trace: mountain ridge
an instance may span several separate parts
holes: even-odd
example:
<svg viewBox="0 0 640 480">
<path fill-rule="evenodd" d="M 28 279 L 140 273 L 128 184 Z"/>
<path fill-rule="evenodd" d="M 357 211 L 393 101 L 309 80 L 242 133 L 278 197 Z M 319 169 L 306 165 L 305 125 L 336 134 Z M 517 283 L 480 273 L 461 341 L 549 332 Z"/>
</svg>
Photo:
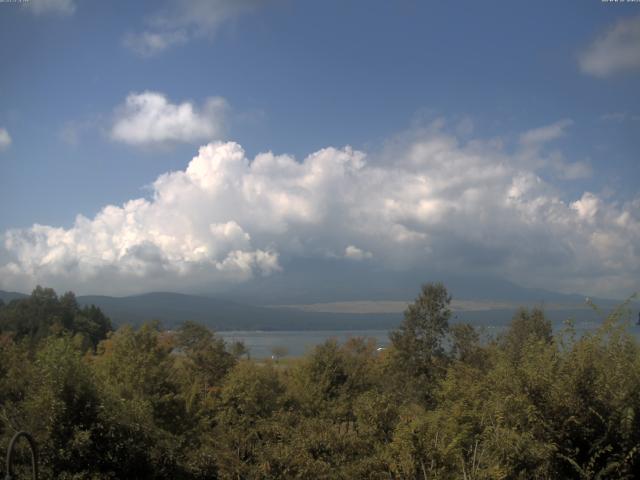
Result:
<svg viewBox="0 0 640 480">
<path fill-rule="evenodd" d="M 198 322 L 220 331 L 247 330 L 320 330 L 383 329 L 395 328 L 402 318 L 401 302 L 410 302 L 418 292 L 417 282 L 412 288 L 404 287 L 388 290 L 387 299 L 412 289 L 413 297 L 406 296 L 400 301 L 372 300 L 358 301 L 351 299 L 343 304 L 366 304 L 369 308 L 359 311 L 347 305 L 342 308 L 322 308 L 322 302 L 254 304 L 248 303 L 246 299 L 252 299 L 251 288 L 239 295 L 223 298 L 199 294 L 160 291 L 118 297 L 105 295 L 77 295 L 79 305 L 97 305 L 116 325 L 129 324 L 137 325 L 150 320 L 159 320 L 165 328 L 173 328 L 188 320 Z M 511 283 L 509 303 L 492 299 L 462 301 L 455 291 L 469 291 L 475 283 L 466 278 L 466 283 L 454 282 L 454 320 L 465 321 L 479 325 L 503 324 L 509 321 L 518 306 L 547 305 L 548 316 L 556 323 L 569 317 L 594 319 L 594 313 L 589 311 L 583 296 L 554 293 L 539 289 L 527 289 Z M 330 285 L 316 295 L 299 295 L 300 290 L 288 296 L 281 294 L 277 299 L 325 299 L 335 286 Z M 0 291 L 0 298 L 7 303 L 13 299 L 26 298 L 27 294 Z M 396 310 L 370 308 L 377 302 L 396 305 Z M 612 300 L 595 300 L 600 307 L 608 308 L 620 302 Z M 495 291 L 499 285 L 494 284 L 484 291 Z M 255 300 L 264 300 L 270 298 L 264 293 Z M 325 302 L 328 306 L 337 305 L 341 302 Z M 308 290 L 309 285 L 302 285 L 301 291 Z M 366 297 L 370 298 L 374 295 L 369 292 Z M 377 293 L 383 294 L 384 288 Z"/>
</svg>

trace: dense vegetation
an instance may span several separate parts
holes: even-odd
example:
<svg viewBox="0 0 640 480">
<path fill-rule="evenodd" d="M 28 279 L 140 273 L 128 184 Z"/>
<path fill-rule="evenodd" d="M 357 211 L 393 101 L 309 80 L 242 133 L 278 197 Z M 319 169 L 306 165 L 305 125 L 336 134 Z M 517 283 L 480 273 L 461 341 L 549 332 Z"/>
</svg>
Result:
<svg viewBox="0 0 640 480">
<path fill-rule="evenodd" d="M 640 345 L 627 330 L 623 308 L 608 317 L 597 331 L 577 338 L 570 324 L 556 336 L 541 310 L 517 312 L 509 329 L 497 338 L 481 341 L 479 333 L 468 325 L 450 325 L 449 296 L 441 284 L 427 284 L 405 314 L 404 322 L 391 335 L 392 347 L 379 353 L 373 342 L 355 337 L 342 345 L 330 340 L 300 359 L 256 361 L 248 359 L 242 345 L 228 345 L 203 326 L 187 322 L 177 332 L 162 331 L 153 323 L 111 331 L 109 320 L 96 308 L 79 308 L 70 292 L 58 298 L 52 290 L 37 288 L 30 297 L 0 306 L 0 445 L 4 447 L 16 430 L 32 431 L 40 447 L 43 478 L 70 479 L 330 478 L 395 479 L 475 479 L 634 478 L 640 467 Z"/>
</svg>

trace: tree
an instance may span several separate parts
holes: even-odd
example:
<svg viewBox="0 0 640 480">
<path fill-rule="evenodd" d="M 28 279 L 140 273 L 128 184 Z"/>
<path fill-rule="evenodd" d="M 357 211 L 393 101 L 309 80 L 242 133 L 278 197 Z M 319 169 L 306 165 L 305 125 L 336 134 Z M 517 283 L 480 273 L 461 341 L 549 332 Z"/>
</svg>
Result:
<svg viewBox="0 0 640 480">
<path fill-rule="evenodd" d="M 288 355 L 289 351 L 287 347 L 285 346 L 280 346 L 276 345 L 271 348 L 272 357 L 276 362 Z"/>
<path fill-rule="evenodd" d="M 480 335 L 476 329 L 471 325 L 467 323 L 459 323 L 451 326 L 450 331 L 450 337 L 451 347 L 450 356 L 455 360 L 478 367 L 483 367 L 486 363 L 486 352 L 482 347 L 480 341 Z"/>
<path fill-rule="evenodd" d="M 72 335 L 79 335 L 80 344 L 84 344 L 85 350 L 89 348 L 94 349 L 100 341 L 106 338 L 108 332 L 112 330 L 111 322 L 98 307 L 92 305 L 80 308 L 72 291 L 58 297 L 53 289 L 38 286 L 33 291 L 30 297 L 14 300 L 0 310 L 0 331 L 12 333 L 17 340 L 24 338 L 28 339 L 34 345 L 45 337 L 52 335 L 60 335 L 67 331 Z"/>
<path fill-rule="evenodd" d="M 219 444 L 217 457 L 221 478 L 265 478 L 265 462 L 260 461 L 260 454 L 270 442 L 277 441 L 269 436 L 270 418 L 280 407 L 284 387 L 280 381 L 277 372 L 271 364 L 257 365 L 249 361 L 242 361 L 233 368 L 225 379 L 220 395 L 220 402 L 216 416 L 217 427 L 213 434 Z"/>
<path fill-rule="evenodd" d="M 92 360 L 92 367 L 100 388 L 100 394 L 104 406 L 101 413 L 106 424 L 111 426 L 108 435 L 108 457 L 118 478 L 176 478 L 182 451 L 186 446 L 184 439 L 192 426 L 181 391 L 172 343 L 157 330 L 158 323 L 146 323 L 137 330 L 127 326 L 120 328 L 99 345 L 97 354 Z"/>
<path fill-rule="evenodd" d="M 450 304 L 451 297 L 442 283 L 428 283 L 423 285 L 420 294 L 404 313 L 404 320 L 398 329 L 391 332 L 390 337 L 393 346 L 392 357 L 392 366 L 396 372 L 410 376 L 416 380 L 418 389 L 418 394 L 424 402 L 430 403 L 434 380 L 438 375 L 444 355 L 443 340 L 449 329 L 449 320 L 451 316 Z"/>
<path fill-rule="evenodd" d="M 238 360 L 245 356 L 248 358 L 250 357 L 249 351 L 243 341 L 233 341 L 228 347 L 228 351 Z"/>
<path fill-rule="evenodd" d="M 63 478 L 67 475 L 78 475 L 74 478 L 86 478 L 93 473 L 101 471 L 96 460 L 103 448 L 102 427 L 100 420 L 100 398 L 89 368 L 72 338 L 68 334 L 58 337 L 49 337 L 42 341 L 34 358 L 27 362 L 25 356 L 21 358 L 19 345 L 11 353 L 27 364 L 27 369 L 14 363 L 7 372 L 13 386 L 5 399 L 0 399 L 0 444 L 5 445 L 11 435 L 17 430 L 25 430 L 33 434 L 38 444 L 41 474 L 46 478 Z M 23 390 L 17 396 L 17 389 Z"/>
<path fill-rule="evenodd" d="M 548 344 L 552 342 L 553 338 L 553 334 L 551 322 L 546 318 L 542 309 L 535 307 L 530 312 L 525 308 L 520 308 L 515 314 L 507 331 L 499 339 L 499 343 L 502 348 L 510 357 L 514 361 L 518 361 L 525 345 L 530 342 L 539 341 Z"/>
<path fill-rule="evenodd" d="M 212 389 L 218 386 L 223 378 L 236 362 L 236 357 L 231 353 L 227 351 L 224 340 L 216 335 L 208 328 L 195 322 L 187 321 L 179 329 L 176 341 L 176 345 L 184 355 L 181 363 L 184 373 L 182 380 L 187 382 L 190 393 L 187 400 L 189 407 L 194 407 L 194 402 L 206 400 Z"/>
</svg>

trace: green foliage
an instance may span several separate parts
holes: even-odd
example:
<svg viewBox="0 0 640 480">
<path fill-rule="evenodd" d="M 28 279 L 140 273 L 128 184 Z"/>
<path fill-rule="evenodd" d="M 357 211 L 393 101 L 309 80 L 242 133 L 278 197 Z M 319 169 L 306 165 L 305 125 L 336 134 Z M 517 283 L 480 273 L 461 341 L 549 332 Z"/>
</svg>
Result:
<svg viewBox="0 0 640 480">
<path fill-rule="evenodd" d="M 224 341 L 204 326 L 191 322 L 185 322 L 178 331 L 176 342 L 176 346 L 183 355 L 178 363 L 181 369 L 179 377 L 186 395 L 187 407 L 189 411 L 209 405 L 212 396 L 219 387 L 222 380 L 230 369 L 235 365 L 238 356 L 242 354 L 238 346 L 234 354 L 227 351 Z"/>
<path fill-rule="evenodd" d="M 472 325 L 460 323 L 451 326 L 450 331 L 450 337 L 451 347 L 450 356 L 452 360 L 476 366 L 480 368 L 487 364 L 487 351 L 482 345 L 480 339 L 480 334 Z"/>
<path fill-rule="evenodd" d="M 520 308 L 513 317 L 510 327 L 505 334 L 498 339 L 502 349 L 506 351 L 513 361 L 518 361 L 524 349 L 528 343 L 537 342 L 551 343 L 553 336 L 551 322 L 545 318 L 544 313 L 540 308 L 535 308 L 530 312 L 524 308 Z"/>
<path fill-rule="evenodd" d="M 433 402 L 433 393 L 437 379 L 441 376 L 444 356 L 443 341 L 449 330 L 449 320 L 451 316 L 450 305 L 451 297 L 442 283 L 429 283 L 422 286 L 421 293 L 405 312 L 403 321 L 397 330 L 392 331 L 389 336 L 393 346 L 391 361 L 391 371 L 402 384 L 415 386 L 414 395 L 422 402 L 427 405 Z"/>
<path fill-rule="evenodd" d="M 302 358 L 256 361 L 242 358 L 247 352 L 241 345 L 229 346 L 207 328 L 188 321 L 176 332 L 161 331 L 153 322 L 136 329 L 126 326 L 109 333 L 94 326 L 109 326 L 97 312 L 78 308 L 71 293 L 58 298 L 52 290 L 37 289 L 29 299 L 0 307 L 0 445 L 6 445 L 13 433 L 24 429 L 33 433 L 41 449 L 42 478 L 49 479 L 426 479 L 633 479 L 640 470 L 640 344 L 627 328 L 624 308 L 613 313 L 600 328 L 578 337 L 570 325 L 555 337 L 541 309 L 517 311 L 509 328 L 495 340 L 483 341 L 472 325 L 448 324 L 450 298 L 442 284 L 425 285 L 415 303 L 408 308 L 402 325 L 391 334 L 392 348 L 379 353 L 373 341 L 356 337 L 343 344 L 329 340 Z M 91 339 L 102 338 L 94 350 Z"/>
<path fill-rule="evenodd" d="M 38 286 L 33 291 L 30 297 L 14 300 L 5 305 L 0 305 L 0 332 L 14 336 L 16 340 L 27 339 L 34 344 L 50 335 L 67 332 L 78 336 L 78 341 L 86 348 L 95 348 L 100 341 L 106 338 L 107 333 L 112 330 L 111 322 L 96 306 L 87 306 L 80 308 L 73 293 L 68 292 L 58 297 L 53 289 Z"/>
</svg>

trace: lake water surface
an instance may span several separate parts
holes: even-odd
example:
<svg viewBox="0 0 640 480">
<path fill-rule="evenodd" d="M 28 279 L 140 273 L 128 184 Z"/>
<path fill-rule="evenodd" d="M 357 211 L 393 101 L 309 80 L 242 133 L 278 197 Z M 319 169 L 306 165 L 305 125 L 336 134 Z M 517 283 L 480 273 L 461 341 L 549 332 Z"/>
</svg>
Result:
<svg viewBox="0 0 640 480">
<path fill-rule="evenodd" d="M 388 330 L 329 330 L 325 331 L 229 331 L 215 332 L 227 342 L 242 341 L 249 350 L 251 356 L 255 358 L 263 358 L 272 356 L 272 349 L 276 347 L 284 347 L 287 351 L 289 356 L 302 356 L 314 347 L 332 338 L 342 343 L 353 337 L 363 337 L 376 339 L 378 346 L 385 346 L 389 344 Z"/>
<path fill-rule="evenodd" d="M 325 330 L 321 331 L 227 331 L 215 332 L 227 342 L 242 341 L 249 350 L 251 357 L 256 358 L 266 358 L 271 357 L 273 348 L 278 347 L 285 347 L 288 356 L 301 356 L 310 351 L 313 347 L 322 343 L 329 339 L 335 339 L 342 344 L 350 338 L 357 337 L 373 338 L 379 347 L 385 347 L 390 343 L 388 338 L 389 330 Z M 494 337 L 506 328 L 505 324 L 499 325 L 489 325 L 479 326 L 479 330 L 483 338 Z M 575 325 L 576 336 L 581 336 L 587 332 L 596 330 L 599 324 L 595 322 L 580 322 Z M 631 324 L 630 332 L 640 338 L 640 327 Z M 554 322 L 554 327 L 556 331 L 562 328 L 562 324 Z"/>
</svg>

